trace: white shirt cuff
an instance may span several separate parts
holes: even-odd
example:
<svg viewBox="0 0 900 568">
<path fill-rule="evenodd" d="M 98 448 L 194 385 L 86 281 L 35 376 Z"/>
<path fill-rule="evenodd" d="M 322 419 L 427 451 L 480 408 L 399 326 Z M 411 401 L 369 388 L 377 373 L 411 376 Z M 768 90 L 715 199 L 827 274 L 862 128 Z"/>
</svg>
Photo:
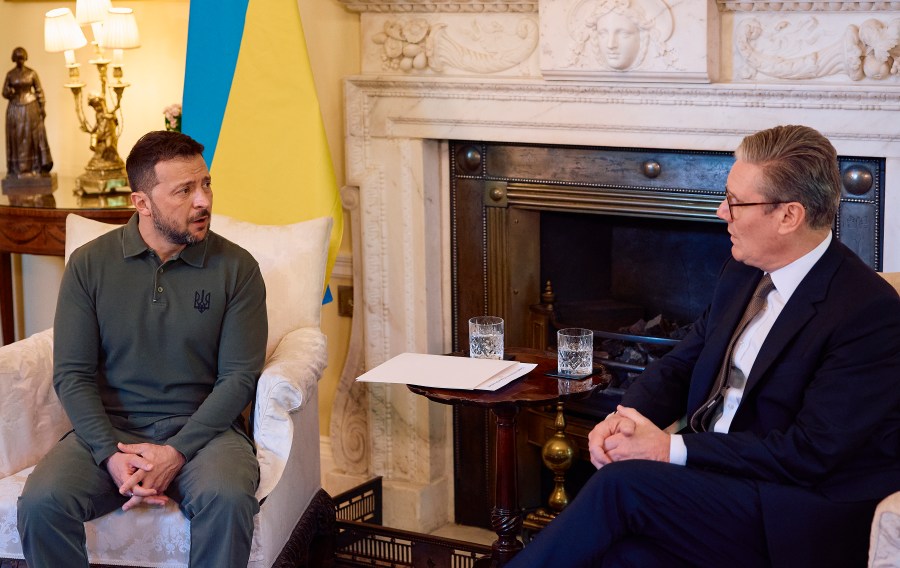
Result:
<svg viewBox="0 0 900 568">
<path fill-rule="evenodd" d="M 687 460 L 687 450 L 682 435 L 674 434 L 670 436 L 669 462 L 678 465 L 685 465 Z"/>
</svg>

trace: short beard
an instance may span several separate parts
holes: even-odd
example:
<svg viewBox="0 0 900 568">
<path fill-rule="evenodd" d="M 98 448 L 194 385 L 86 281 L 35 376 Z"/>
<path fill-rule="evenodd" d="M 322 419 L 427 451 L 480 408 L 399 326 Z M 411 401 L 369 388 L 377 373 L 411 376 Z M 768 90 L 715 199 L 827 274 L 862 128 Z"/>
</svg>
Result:
<svg viewBox="0 0 900 568">
<path fill-rule="evenodd" d="M 170 243 L 176 245 L 182 245 L 187 246 L 202 241 L 187 230 L 181 231 L 171 224 L 167 223 L 156 206 L 152 199 L 149 199 L 153 222 L 155 229 Z M 204 209 L 195 217 L 210 216 L 209 210 Z"/>
</svg>

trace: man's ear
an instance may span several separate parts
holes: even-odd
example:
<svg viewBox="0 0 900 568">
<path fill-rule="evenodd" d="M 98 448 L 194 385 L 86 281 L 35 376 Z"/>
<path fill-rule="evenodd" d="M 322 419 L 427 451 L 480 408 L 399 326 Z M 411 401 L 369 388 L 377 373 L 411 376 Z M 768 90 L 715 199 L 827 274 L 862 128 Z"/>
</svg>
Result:
<svg viewBox="0 0 900 568">
<path fill-rule="evenodd" d="M 150 216 L 151 210 L 149 203 L 149 198 L 146 193 L 142 191 L 132 192 L 130 196 L 132 204 L 139 214 L 145 216 Z"/>
<path fill-rule="evenodd" d="M 790 202 L 781 205 L 781 216 L 779 226 L 779 232 L 782 234 L 792 233 L 805 225 L 806 221 L 806 213 L 805 208 L 800 202 Z"/>
</svg>

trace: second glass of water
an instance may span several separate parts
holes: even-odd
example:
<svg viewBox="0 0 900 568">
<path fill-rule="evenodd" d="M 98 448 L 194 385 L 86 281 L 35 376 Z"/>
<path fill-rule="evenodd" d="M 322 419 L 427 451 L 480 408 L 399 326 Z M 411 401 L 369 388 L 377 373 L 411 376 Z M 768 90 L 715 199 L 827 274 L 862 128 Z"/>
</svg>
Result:
<svg viewBox="0 0 900 568">
<path fill-rule="evenodd" d="M 503 359 L 504 349 L 504 322 L 502 318 L 491 316 L 480 316 L 469 319 L 469 354 L 471 358 Z"/>
<path fill-rule="evenodd" d="M 562 375 L 590 375 L 593 371 L 593 331 L 589 329 L 577 328 L 566 328 L 558 331 L 557 336 L 558 360 L 558 373 Z"/>
</svg>

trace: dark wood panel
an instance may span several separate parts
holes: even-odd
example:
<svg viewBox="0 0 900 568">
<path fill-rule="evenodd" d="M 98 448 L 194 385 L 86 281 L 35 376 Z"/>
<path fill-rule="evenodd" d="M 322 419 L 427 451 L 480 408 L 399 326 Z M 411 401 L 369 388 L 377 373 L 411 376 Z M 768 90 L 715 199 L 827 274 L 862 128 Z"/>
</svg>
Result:
<svg viewBox="0 0 900 568">
<path fill-rule="evenodd" d="M 65 221 L 67 216 L 73 213 L 102 222 L 124 224 L 134 213 L 134 209 L 59 209 L 0 206 L 0 251 L 12 253 L 63 256 L 65 247 Z"/>
</svg>

